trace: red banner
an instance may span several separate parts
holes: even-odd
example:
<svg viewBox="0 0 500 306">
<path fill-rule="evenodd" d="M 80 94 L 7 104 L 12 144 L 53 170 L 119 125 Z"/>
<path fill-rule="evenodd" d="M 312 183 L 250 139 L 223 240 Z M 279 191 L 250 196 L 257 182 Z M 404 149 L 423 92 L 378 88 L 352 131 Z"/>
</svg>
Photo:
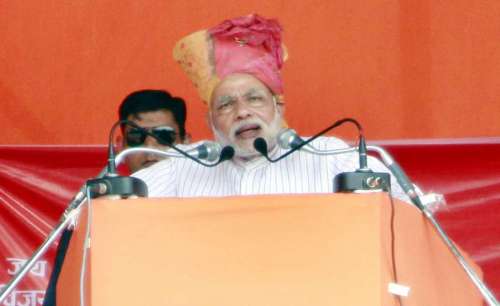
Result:
<svg viewBox="0 0 500 306">
<path fill-rule="evenodd" d="M 438 218 L 449 235 L 461 247 L 482 267 L 487 284 L 500 296 L 500 221 L 500 150 L 500 137 L 443 143 L 391 142 L 384 145 L 411 177 L 423 190 L 444 193 L 448 205 L 437 213 Z M 88 179 L 96 176 L 105 165 L 106 151 L 103 146 L 0 146 L 0 286 L 8 282 L 41 243 L 56 224 L 69 201 L 84 183 Z M 4 301 L 4 305 L 41 305 L 53 261 L 55 246 L 40 260 L 39 260 L 12 294 Z"/>
</svg>

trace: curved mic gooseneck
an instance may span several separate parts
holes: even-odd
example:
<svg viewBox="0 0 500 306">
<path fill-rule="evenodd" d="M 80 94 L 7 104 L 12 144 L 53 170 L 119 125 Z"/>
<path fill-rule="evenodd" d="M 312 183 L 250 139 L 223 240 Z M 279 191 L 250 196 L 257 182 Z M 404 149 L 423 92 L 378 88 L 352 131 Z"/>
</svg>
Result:
<svg viewBox="0 0 500 306">
<path fill-rule="evenodd" d="M 180 156 L 186 157 L 206 167 L 213 167 L 226 160 L 231 159 L 234 155 L 234 149 L 228 146 L 220 150 L 220 145 L 214 143 L 208 142 L 196 148 L 197 152 L 197 158 L 191 155 L 172 144 L 164 142 L 146 128 L 141 127 L 132 121 L 128 120 L 120 120 L 112 126 L 109 138 L 107 171 L 104 177 L 87 181 L 87 185 L 90 189 L 90 195 L 94 197 L 106 195 L 116 195 L 125 196 L 136 195 L 146 197 L 148 192 L 146 184 L 138 178 L 129 176 L 121 176 L 117 175 L 113 141 L 116 128 L 121 125 L 128 125 L 139 130 L 146 135 L 154 138 L 160 143 L 165 144 L 180 154 Z M 213 164 L 203 163 L 200 158 L 212 159 L 214 160 L 219 156 L 219 160 Z M 143 150 L 146 148 L 135 148 L 135 150 L 131 149 L 126 154 Z M 159 149 L 157 153 L 163 155 Z"/>
<path fill-rule="evenodd" d="M 319 150 L 310 144 L 302 147 L 304 151 L 317 155 L 333 155 L 353 152 L 358 151 L 359 163 L 359 167 L 356 171 L 339 173 L 334 179 L 334 190 L 342 192 L 375 191 L 388 191 L 390 186 L 390 175 L 382 172 L 373 172 L 368 166 L 367 144 L 360 128 L 359 143 L 357 147 L 352 147 L 328 150 Z M 278 144 L 285 149 L 296 148 L 307 141 L 298 136 L 296 132 L 292 129 L 283 129 L 278 136 Z"/>
<path fill-rule="evenodd" d="M 302 143 L 306 141 L 298 135 L 295 130 L 289 128 L 285 128 L 279 133 L 277 137 L 277 142 L 280 147 L 285 150 L 289 150 L 295 148 Z M 311 154 L 320 155 L 334 155 L 355 152 L 358 150 L 356 147 L 350 147 L 338 149 L 322 150 L 316 149 L 313 145 L 309 144 L 300 149 Z"/>
<path fill-rule="evenodd" d="M 388 168 L 404 191 L 410 199 L 418 208 L 423 209 L 424 204 L 422 202 L 417 191 L 417 187 L 412 183 L 404 171 L 394 159 L 390 155 L 386 150 L 381 147 L 372 145 L 365 145 L 368 151 L 376 152 L 380 157 L 382 161 Z M 278 136 L 278 144 L 284 149 L 288 149 L 293 148 L 304 142 L 306 142 L 292 129 L 284 129 Z M 339 154 L 357 151 L 358 149 L 354 147 L 330 150 L 321 150 L 317 149 L 313 146 L 310 145 L 302 148 L 303 150 L 310 153 L 318 155 L 326 155 Z"/>
<path fill-rule="evenodd" d="M 222 152 L 222 148 L 220 144 L 215 142 L 207 141 L 194 148 L 184 151 L 191 156 L 198 159 L 202 159 L 206 160 L 210 162 L 214 162 L 220 158 Z M 123 162 L 127 156 L 136 154 L 137 153 L 148 153 L 166 157 L 180 158 L 185 156 L 176 152 L 172 152 L 171 150 L 163 150 L 146 147 L 135 147 L 133 148 L 129 148 L 122 151 L 116 156 L 115 161 L 117 166 Z"/>
<path fill-rule="evenodd" d="M 197 156 L 198 158 L 191 155 L 187 152 L 179 148 L 173 144 L 166 143 L 167 146 L 175 151 L 181 155 L 193 161 L 206 167 L 214 167 L 223 162 L 232 159 L 235 153 L 235 149 L 230 146 L 224 146 L 220 152 L 219 159 L 215 164 L 209 164 L 201 161 L 200 159 L 205 157 Z M 199 148 L 204 145 L 201 145 L 197 150 L 207 150 L 206 153 L 201 152 L 200 154 L 203 156 L 205 154 L 210 158 L 214 153 L 209 151 L 212 150 L 213 152 L 214 148 L 212 147 Z M 154 138 L 158 141 L 161 141 L 158 137 L 146 129 L 139 127 L 145 134 Z M 210 161 L 207 157 L 206 159 Z M 210 142 L 205 142 L 208 143 Z"/>
<path fill-rule="evenodd" d="M 260 137 L 254 140 L 254 148 L 266 158 L 270 162 L 275 163 L 291 154 L 296 151 L 307 145 L 316 139 L 322 136 L 331 130 L 347 122 L 352 123 L 357 126 L 361 145 L 365 143 L 364 141 L 363 130 L 359 122 L 352 118 L 345 118 L 336 121 L 331 125 L 310 138 L 304 141 L 299 143 L 290 150 L 282 155 L 275 159 L 269 158 L 268 153 L 268 148 L 267 143 L 264 139 Z M 366 167 L 366 161 L 362 161 L 360 156 L 360 166 L 365 165 Z M 364 151 L 366 152 L 366 148 Z"/>
<path fill-rule="evenodd" d="M 212 167 L 224 161 L 231 159 L 234 155 L 234 149 L 228 145 L 220 150 L 220 144 L 218 149 L 214 149 L 214 148 L 210 146 L 206 146 L 207 143 L 205 143 L 184 153 L 188 154 L 191 158 L 198 159 L 205 159 L 209 161 L 213 161 L 217 160 L 217 163 L 211 164 L 206 164 L 202 162 L 198 162 L 205 166 Z M 176 152 L 171 152 L 157 149 L 142 147 L 138 147 L 136 148 L 130 148 L 122 151 L 116 156 L 115 161 L 118 166 L 124 161 L 127 156 L 136 154 L 137 153 L 147 153 L 156 154 L 165 157 L 182 158 L 186 156 L 184 154 L 180 154 Z M 217 145 L 217 143 L 212 143 Z"/>
<path fill-rule="evenodd" d="M 183 157 L 185 157 L 197 163 L 206 167 L 214 167 L 227 160 L 228 160 L 232 159 L 235 153 L 235 152 L 234 148 L 230 146 L 224 146 L 220 152 L 219 158 L 216 163 L 211 164 L 203 162 L 199 159 L 200 157 L 197 158 L 184 151 L 173 145 L 169 147 L 171 148 L 177 152 Z"/>
</svg>

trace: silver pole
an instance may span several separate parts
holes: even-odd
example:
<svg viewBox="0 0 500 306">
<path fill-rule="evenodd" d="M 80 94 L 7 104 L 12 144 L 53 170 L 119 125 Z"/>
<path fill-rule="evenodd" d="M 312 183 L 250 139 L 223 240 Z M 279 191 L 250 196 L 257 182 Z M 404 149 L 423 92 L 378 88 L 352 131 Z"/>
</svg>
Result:
<svg viewBox="0 0 500 306">
<path fill-rule="evenodd" d="M 86 198 L 83 190 L 86 190 L 84 185 L 81 190 L 77 193 L 66 210 L 61 217 L 59 222 L 40 246 L 34 253 L 31 258 L 27 261 L 12 279 L 4 286 L 0 292 L 0 301 L 1 303 L 31 269 L 36 263 L 38 259 L 44 255 L 58 236 L 67 226 L 79 212 L 79 208 Z"/>
<path fill-rule="evenodd" d="M 439 223 L 434 217 L 431 211 L 424 207 L 423 212 L 424 214 L 437 230 L 440 236 L 467 274 L 477 288 L 480 292 L 487 303 L 491 306 L 498 306 L 500 305 L 491 291 L 467 262 L 462 255 L 455 245 L 448 236 Z"/>
</svg>

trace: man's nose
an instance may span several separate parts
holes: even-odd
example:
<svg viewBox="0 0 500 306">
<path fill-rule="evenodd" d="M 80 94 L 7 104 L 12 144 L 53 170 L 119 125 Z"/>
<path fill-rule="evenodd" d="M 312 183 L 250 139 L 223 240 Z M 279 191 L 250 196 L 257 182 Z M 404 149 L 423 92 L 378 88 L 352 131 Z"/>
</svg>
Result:
<svg viewBox="0 0 500 306">
<path fill-rule="evenodd" d="M 235 103 L 235 111 L 236 117 L 240 119 L 244 119 L 250 116 L 251 116 L 252 112 L 251 112 L 250 108 L 246 102 L 241 99 L 238 99 L 237 103 Z"/>
<path fill-rule="evenodd" d="M 152 147 L 152 148 L 160 146 L 159 145 L 159 144 L 155 138 L 151 136 L 147 136 L 144 142 L 144 146 L 147 147 Z"/>
</svg>

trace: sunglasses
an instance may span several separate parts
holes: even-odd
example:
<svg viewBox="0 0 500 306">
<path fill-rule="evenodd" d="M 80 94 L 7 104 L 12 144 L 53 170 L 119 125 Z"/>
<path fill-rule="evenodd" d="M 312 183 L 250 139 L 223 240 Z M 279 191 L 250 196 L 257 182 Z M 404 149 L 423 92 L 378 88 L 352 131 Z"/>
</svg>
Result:
<svg viewBox="0 0 500 306">
<path fill-rule="evenodd" d="M 167 126 L 159 126 L 161 127 L 145 128 L 132 128 L 126 132 L 126 142 L 129 147 L 134 147 L 143 145 L 147 137 L 150 136 L 154 137 L 159 144 L 164 145 L 171 145 L 175 142 L 176 136 L 175 130 L 171 127 Z"/>
</svg>

